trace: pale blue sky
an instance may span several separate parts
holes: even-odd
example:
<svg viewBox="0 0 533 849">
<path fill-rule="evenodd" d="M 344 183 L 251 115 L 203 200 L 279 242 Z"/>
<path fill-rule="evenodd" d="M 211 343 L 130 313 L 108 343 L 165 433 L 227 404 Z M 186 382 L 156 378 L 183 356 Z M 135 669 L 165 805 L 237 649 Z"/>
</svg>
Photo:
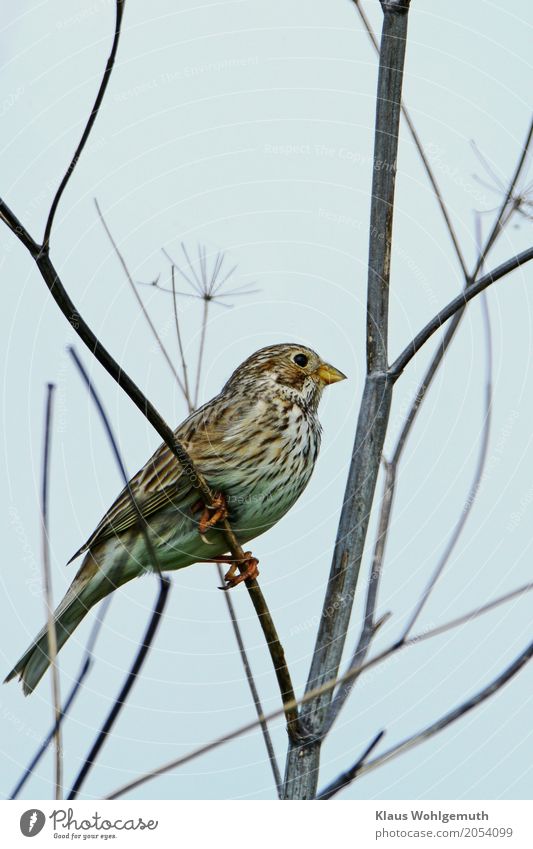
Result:
<svg viewBox="0 0 533 849">
<path fill-rule="evenodd" d="M 73 299 L 103 341 L 172 424 L 184 418 L 185 406 L 150 336 L 95 214 L 92 200 L 96 195 L 136 279 L 147 281 L 166 269 L 160 247 L 177 253 L 180 241 L 227 250 L 242 283 L 255 281 L 261 293 L 212 310 L 200 400 L 214 396 L 237 364 L 261 345 L 293 339 L 310 344 L 351 378 L 327 391 L 322 408 L 323 448 L 312 483 L 290 515 L 252 546 L 260 561 L 262 585 L 279 630 L 299 693 L 305 683 L 343 492 L 364 372 L 364 313 L 376 59 L 350 1 L 144 3 L 129 2 L 115 73 L 93 134 L 58 211 L 51 254 Z M 53 582 L 56 598 L 62 596 L 75 568 L 64 566 L 122 486 L 99 420 L 65 352 L 74 338 L 20 244 L 2 228 L 2 313 L 3 467 L 1 664 L 6 673 L 42 623 L 38 502 L 44 385 L 51 380 L 58 384 L 51 490 Z M 413 0 L 407 54 L 405 96 L 431 157 L 470 265 L 475 253 L 472 209 L 493 209 L 500 197 L 471 179 L 482 170 L 469 145 L 472 138 L 503 180 L 512 169 L 528 125 L 531 106 L 531 12 L 525 0 L 506 3 Z M 110 44 L 114 13 L 111 0 L 4 3 L 1 36 L 2 193 L 36 238 L 42 234 L 48 206 L 89 112 Z M 249 720 L 254 712 L 213 566 L 196 566 L 175 574 L 166 616 L 145 671 L 85 787 L 87 796 L 101 796 L 137 774 Z M 532 469 L 531 269 L 527 267 L 496 286 L 489 296 L 494 338 L 494 409 L 490 461 L 467 529 L 420 622 L 422 629 L 446 620 L 531 579 Z M 467 496 L 481 435 L 484 356 L 479 304 L 472 306 L 414 430 L 402 468 L 378 609 L 394 613 L 375 645 L 381 648 L 398 633 L 440 555 Z M 351 763 L 379 729 L 387 728 L 383 749 L 421 727 L 485 684 L 518 654 L 531 637 L 531 601 L 519 600 L 458 631 L 415 648 L 361 679 L 323 752 L 322 785 Z M 528 668 L 491 701 L 432 741 L 354 784 L 344 798 L 529 798 L 532 789 L 531 700 L 533 672 Z M 408 135 L 401 131 L 391 295 L 391 350 L 395 355 L 436 310 L 460 290 L 461 278 L 442 220 Z M 98 645 L 98 662 L 65 728 L 67 781 L 94 738 L 142 633 L 157 587 L 148 577 L 117 592 Z M 139 798 L 273 798 L 272 782 L 260 735 L 254 734 L 135 791 Z M 6 795 L 51 721 L 49 679 L 27 700 L 15 684 L 0 688 L 1 792 Z M 105 401 L 130 474 L 143 464 L 160 439 L 102 369 L 76 343 Z M 233 593 L 266 711 L 280 704 L 269 657 L 244 588 Z M 398 383 L 391 418 L 389 451 L 433 346 L 429 345 Z M 93 619 L 89 616 L 60 656 L 64 691 L 72 680 Z M 173 356 L 176 350 L 167 296 L 140 289 Z M 502 236 L 489 264 L 496 264 L 531 243 L 529 221 Z M 182 318 L 188 356 L 193 360 L 199 343 L 200 304 L 183 299 Z M 27 798 L 50 798 L 52 771 L 49 757 L 27 788 Z M 285 733 L 279 721 L 272 730 L 281 763 L 285 753 Z M 379 3 L 369 0 L 364 6 L 379 27 Z M 350 648 L 358 634 L 359 601 L 348 640 Z"/>
</svg>

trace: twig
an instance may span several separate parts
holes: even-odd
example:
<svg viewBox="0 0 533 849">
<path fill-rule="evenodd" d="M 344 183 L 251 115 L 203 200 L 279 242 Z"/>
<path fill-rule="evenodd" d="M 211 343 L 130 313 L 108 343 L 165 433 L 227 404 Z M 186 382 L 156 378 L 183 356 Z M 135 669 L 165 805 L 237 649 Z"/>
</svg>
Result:
<svg viewBox="0 0 533 849">
<path fill-rule="evenodd" d="M 282 788 L 282 780 L 273 745 L 268 726 L 264 718 L 262 705 L 246 650 L 238 621 L 232 600 L 229 593 L 223 593 L 234 632 L 249 688 L 251 692 L 254 704 L 260 725 L 279 798 L 281 798 Z M 219 580 L 223 583 L 224 572 L 220 565 L 217 563 Z"/>
<path fill-rule="evenodd" d="M 477 260 L 472 273 L 465 275 L 465 287 L 471 287 L 477 280 L 478 275 L 487 257 L 497 238 L 501 233 L 505 216 L 516 186 L 526 162 L 529 150 L 533 137 L 533 120 L 532 118 L 527 135 L 504 198 L 483 249 L 479 251 Z M 432 380 L 438 370 L 441 361 L 453 338 L 461 320 L 465 308 L 461 308 L 454 317 L 448 328 L 442 343 L 437 351 L 419 390 L 420 399 L 412 413 L 413 420 Z M 402 435 L 404 443 L 407 438 L 412 422 L 408 421 Z"/>
<path fill-rule="evenodd" d="M 140 309 L 156 341 L 165 360 L 178 384 L 181 391 L 186 398 L 186 391 L 184 383 L 177 372 L 171 359 L 164 345 L 143 301 L 140 296 L 125 260 L 113 236 L 102 212 L 99 204 L 96 198 L 93 198 L 98 215 L 115 253 L 122 267 L 128 282 Z"/>
<path fill-rule="evenodd" d="M 482 302 L 487 351 L 486 355 L 487 371 L 483 422 L 481 440 L 478 459 L 467 499 L 462 511 L 443 553 L 408 621 L 403 632 L 403 637 L 407 637 L 425 606 L 429 597 L 449 560 L 467 522 L 480 487 L 488 453 L 492 413 L 492 370 L 493 366 L 492 345 L 489 314 L 485 295 L 481 295 Z"/>
<path fill-rule="evenodd" d="M 445 203 L 439 186 L 409 112 L 402 99 L 401 106 L 401 111 L 434 192 L 442 214 L 458 260 L 464 275 L 468 274 L 467 267 L 459 243 L 458 239 Z M 370 22 L 359 0 L 352 0 L 360 16 L 370 40 L 379 56 L 379 44 Z"/>
<path fill-rule="evenodd" d="M 317 796 L 317 800 L 329 800 L 355 780 L 357 776 L 361 771 L 364 764 L 372 752 L 383 738 L 385 731 L 381 730 L 370 743 L 358 759 L 349 769 L 342 773 L 322 791 Z"/>
<path fill-rule="evenodd" d="M 102 403 L 81 361 L 72 347 L 70 352 L 94 402 L 100 415 L 118 467 L 138 518 L 138 524 L 145 541 L 154 571 L 159 576 L 159 593 L 145 635 L 124 683 L 100 731 L 75 780 L 68 797 L 70 799 L 75 799 L 96 759 L 122 708 L 144 663 L 154 638 L 164 610 L 170 586 L 169 579 L 162 576 L 159 564 L 144 517 L 134 496 L 129 482 L 129 478 L 108 418 Z"/>
<path fill-rule="evenodd" d="M 111 51 L 108 58 L 98 92 L 89 117 L 73 157 L 64 175 L 52 202 L 45 228 L 43 239 L 42 250 L 48 253 L 51 232 L 56 211 L 63 193 L 83 151 L 99 112 L 115 63 L 121 31 L 122 19 L 126 0 L 116 0 L 116 10 L 115 31 Z"/>
<path fill-rule="evenodd" d="M 473 696 L 451 711 L 445 714 L 438 720 L 385 752 L 381 755 L 363 765 L 359 772 L 359 776 L 365 774 L 409 750 L 433 736 L 475 708 L 499 690 L 518 673 L 533 656 L 533 641 L 509 666 L 486 686 L 479 691 Z"/>
<path fill-rule="evenodd" d="M 487 372 L 485 390 L 485 400 L 482 435 L 479 456 L 466 504 L 453 531 L 443 554 L 411 616 L 403 632 L 403 638 L 407 637 L 413 627 L 426 603 L 430 594 L 441 575 L 458 541 L 467 522 L 478 493 L 487 459 L 492 413 L 492 384 L 493 362 L 492 337 L 490 319 L 486 294 L 480 295 L 486 346 L 486 364 Z M 478 258 L 474 272 L 475 277 L 482 269 L 484 260 L 502 228 L 504 208 L 518 178 L 531 138 L 530 133 L 509 188 L 506 199 L 485 246 L 482 245 L 482 233 L 479 213 L 475 218 L 476 239 L 478 250 Z M 465 284 L 469 286 L 469 279 Z"/>
<path fill-rule="evenodd" d="M 158 595 L 151 617 L 140 647 L 123 685 L 103 725 L 74 782 L 67 798 L 72 800 L 77 798 L 79 791 L 92 767 L 97 756 L 113 726 L 115 721 L 123 706 L 140 671 L 148 653 L 161 619 L 165 607 L 170 584 L 167 577 L 159 577 L 160 584 Z"/>
<path fill-rule="evenodd" d="M 406 640 L 406 644 L 412 645 L 440 635 L 470 622 L 482 615 L 495 609 L 505 603 L 511 600 L 527 593 L 533 590 L 533 583 L 527 583 L 518 588 L 503 595 L 467 613 L 457 617 L 441 625 L 419 634 Z"/>
<path fill-rule="evenodd" d="M 55 739 L 55 757 L 54 761 L 55 779 L 55 799 L 62 799 L 63 770 L 62 753 L 62 737 L 60 724 L 61 716 L 61 703 L 59 673 L 57 662 L 57 638 L 55 626 L 50 559 L 49 534 L 49 476 L 53 398 L 55 388 L 54 384 L 48 384 L 46 404 L 44 438 L 42 481 L 42 497 L 41 508 L 42 530 L 42 553 L 45 605 L 47 621 L 48 643 L 48 649 L 52 679 L 52 696 L 54 709 Z"/>
<path fill-rule="evenodd" d="M 200 344 L 199 348 L 197 370 L 194 400 L 194 406 L 197 408 L 198 404 L 201 369 L 202 371 L 203 358 L 205 347 L 206 334 L 209 308 L 209 300 L 204 297 L 203 305 L 203 309 Z"/>
<path fill-rule="evenodd" d="M 16 799 L 45 753 L 57 730 L 63 724 L 68 713 L 74 702 L 79 691 L 93 664 L 92 653 L 97 636 L 112 598 L 111 594 L 104 599 L 100 608 L 100 614 L 92 628 L 85 647 L 78 675 L 62 707 L 59 724 L 55 722 L 38 749 L 15 786 L 10 796 L 10 800 Z"/>
<path fill-rule="evenodd" d="M 188 369 L 184 352 L 181 334 L 177 304 L 175 282 L 175 269 L 173 263 L 171 266 L 171 280 L 173 300 L 173 308 L 176 333 L 182 368 L 185 400 L 187 404 L 189 413 L 193 413 L 194 407 L 190 393 L 190 389 L 188 379 Z"/>
<path fill-rule="evenodd" d="M 524 586 L 462 616 L 435 628 L 409 638 L 403 643 L 398 642 L 385 649 L 377 655 L 364 663 L 362 667 L 356 670 L 349 670 L 341 676 L 327 681 L 319 687 L 306 693 L 299 699 L 295 700 L 293 707 L 311 702 L 324 693 L 330 692 L 338 685 L 354 679 L 363 672 L 374 667 L 399 651 L 441 634 L 468 622 L 510 600 L 533 590 L 533 583 Z M 259 719 L 245 724 L 230 732 L 180 757 L 149 771 L 114 791 L 105 799 L 115 799 L 156 777 L 181 766 L 257 728 L 260 724 Z M 264 721 L 269 722 L 283 715 L 283 709 L 277 709 L 263 716 Z"/>
<path fill-rule="evenodd" d="M 387 376 L 387 337 L 390 263 L 394 195 L 401 97 L 409 4 L 407 0 L 382 3 L 384 14 L 378 81 L 375 133 L 367 293 L 367 373 L 359 415 L 344 501 L 337 533 L 326 595 L 305 693 L 318 689 L 325 681 L 336 678 L 341 660 L 356 589 L 392 399 L 393 382 Z M 320 736 L 332 696 L 329 689 L 301 711 L 302 722 L 310 738 L 304 746 L 290 745 L 287 761 L 284 798 L 314 799 L 316 795 L 320 754 Z"/>
<path fill-rule="evenodd" d="M 475 280 L 486 259 L 489 252 L 501 231 L 503 222 L 514 195 L 514 191 L 525 164 L 529 150 L 533 137 L 533 119 L 532 117 L 527 134 L 522 150 L 520 158 L 518 160 L 506 194 L 484 248 L 479 254 L 477 262 L 470 279 Z"/>
<path fill-rule="evenodd" d="M 470 301 L 491 285 L 526 263 L 533 259 L 533 246 L 510 258 L 492 271 L 483 276 L 448 303 L 440 312 L 436 314 L 414 338 L 390 367 L 388 373 L 391 378 L 396 379 L 415 355 L 435 332 L 450 318 L 465 306 Z"/>
</svg>

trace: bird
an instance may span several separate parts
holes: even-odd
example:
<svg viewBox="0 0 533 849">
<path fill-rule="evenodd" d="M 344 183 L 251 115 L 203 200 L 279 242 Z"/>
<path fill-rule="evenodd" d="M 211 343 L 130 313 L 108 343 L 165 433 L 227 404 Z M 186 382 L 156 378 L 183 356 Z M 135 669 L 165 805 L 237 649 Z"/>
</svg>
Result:
<svg viewBox="0 0 533 849">
<path fill-rule="evenodd" d="M 160 571 L 177 570 L 197 562 L 228 562 L 232 565 L 225 577 L 227 589 L 258 575 L 257 559 L 246 551 L 246 564 L 232 562 L 221 522 L 227 518 L 240 546 L 257 537 L 277 523 L 301 496 L 312 474 L 319 451 L 322 430 L 316 413 L 324 388 L 347 377 L 306 346 L 284 342 L 259 349 L 237 367 L 218 395 L 188 416 L 174 432 L 215 495 L 213 503 L 206 508 L 187 473 L 164 442 L 123 489 L 90 536 L 68 562 L 85 555 L 81 565 L 53 616 L 58 652 L 91 608 L 108 594 L 134 578 L 154 571 L 154 552 Z M 5 679 L 5 683 L 19 676 L 25 696 L 33 691 L 49 666 L 48 629 L 45 625 Z M 150 540 L 140 527 L 139 510 Z"/>
</svg>

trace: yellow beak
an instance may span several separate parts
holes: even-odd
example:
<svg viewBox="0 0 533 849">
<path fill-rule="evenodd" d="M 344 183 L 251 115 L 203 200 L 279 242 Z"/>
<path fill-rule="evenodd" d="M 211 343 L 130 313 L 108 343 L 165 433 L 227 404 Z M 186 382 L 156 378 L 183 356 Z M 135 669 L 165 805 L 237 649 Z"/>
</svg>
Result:
<svg viewBox="0 0 533 849">
<path fill-rule="evenodd" d="M 322 382 L 327 385 L 335 383 L 340 381 L 346 379 L 346 375 L 341 372 L 331 365 L 326 363 L 322 363 L 317 370 L 316 373 Z"/>
</svg>

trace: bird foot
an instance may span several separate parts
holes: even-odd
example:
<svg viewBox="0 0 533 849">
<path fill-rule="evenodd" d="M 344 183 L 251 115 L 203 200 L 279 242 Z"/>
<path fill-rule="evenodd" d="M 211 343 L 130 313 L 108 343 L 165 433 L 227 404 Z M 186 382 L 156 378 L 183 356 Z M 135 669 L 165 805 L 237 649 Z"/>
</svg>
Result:
<svg viewBox="0 0 533 849">
<path fill-rule="evenodd" d="M 216 492 L 214 496 L 212 505 L 204 505 L 200 501 L 195 507 L 195 509 L 203 509 L 199 520 L 198 529 L 199 533 L 203 537 L 209 528 L 226 519 L 228 515 L 228 510 L 226 500 L 222 493 Z"/>
<path fill-rule="evenodd" d="M 221 556 L 213 559 L 212 562 L 231 564 L 229 569 L 224 576 L 225 586 L 218 588 L 226 591 L 236 586 L 244 581 L 257 578 L 259 574 L 258 566 L 259 560 L 254 557 L 250 551 L 246 551 L 242 560 L 236 560 L 230 556 Z M 238 573 L 239 568 L 242 570 Z"/>
</svg>

